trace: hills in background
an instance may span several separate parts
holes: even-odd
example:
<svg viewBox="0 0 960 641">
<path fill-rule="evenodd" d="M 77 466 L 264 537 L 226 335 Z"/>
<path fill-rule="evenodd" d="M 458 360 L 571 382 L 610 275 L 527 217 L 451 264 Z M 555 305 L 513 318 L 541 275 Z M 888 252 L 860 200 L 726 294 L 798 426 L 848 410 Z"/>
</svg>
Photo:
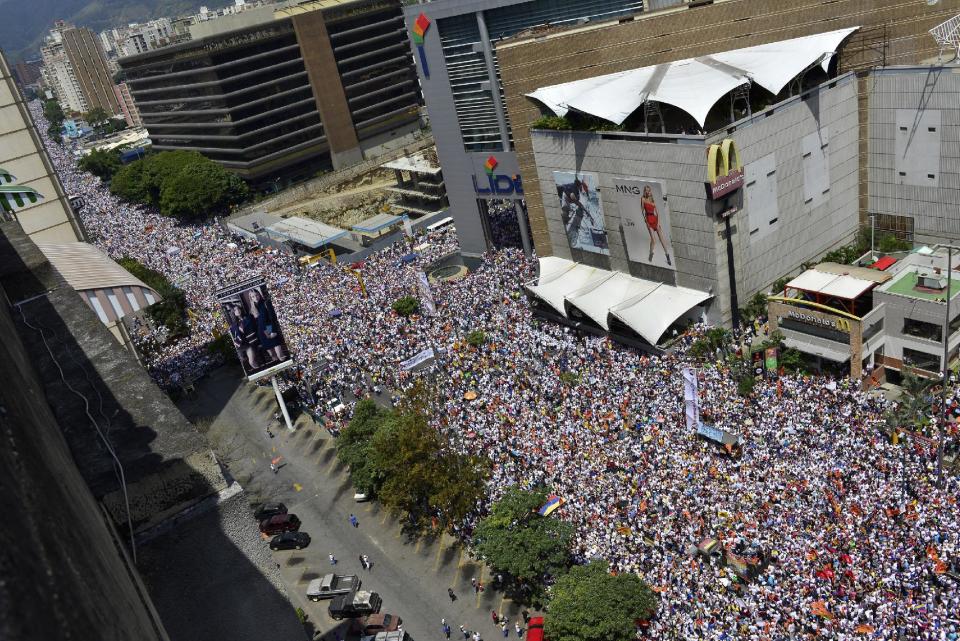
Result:
<svg viewBox="0 0 960 641">
<path fill-rule="evenodd" d="M 229 0 L 0 0 L 0 45 L 11 64 L 21 59 L 38 58 L 43 39 L 56 20 L 62 19 L 78 26 L 85 26 L 96 32 L 112 27 L 125 25 L 132 22 L 141 22 L 160 17 L 170 17 L 198 12 L 201 3 L 213 10 L 233 3 Z"/>
</svg>

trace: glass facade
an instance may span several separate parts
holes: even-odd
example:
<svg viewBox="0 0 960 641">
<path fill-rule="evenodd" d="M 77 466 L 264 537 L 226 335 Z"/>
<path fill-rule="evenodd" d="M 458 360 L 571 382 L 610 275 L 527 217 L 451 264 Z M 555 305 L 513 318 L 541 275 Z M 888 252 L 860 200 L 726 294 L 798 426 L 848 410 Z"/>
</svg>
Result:
<svg viewBox="0 0 960 641">
<path fill-rule="evenodd" d="M 494 99 L 498 100 L 506 111 L 494 47 L 493 61 L 497 76 L 496 87 L 491 87 L 481 40 L 480 28 L 475 14 L 468 13 L 438 20 L 438 28 L 458 119 L 466 152 L 499 151 L 503 149 Z M 535 0 L 483 12 L 489 37 L 494 46 L 497 40 L 512 36 L 526 29 L 539 25 L 567 25 L 596 20 L 606 20 L 642 12 L 643 0 Z"/>
</svg>

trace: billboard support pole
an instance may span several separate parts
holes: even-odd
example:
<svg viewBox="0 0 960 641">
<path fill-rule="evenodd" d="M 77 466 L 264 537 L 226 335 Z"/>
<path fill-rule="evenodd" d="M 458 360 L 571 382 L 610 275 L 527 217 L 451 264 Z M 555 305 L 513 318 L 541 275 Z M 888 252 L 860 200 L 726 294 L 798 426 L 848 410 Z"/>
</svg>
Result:
<svg viewBox="0 0 960 641">
<path fill-rule="evenodd" d="M 289 413 L 282 395 L 276 376 L 271 377 L 272 385 L 276 395 L 278 403 L 285 421 L 286 426 L 288 430 L 293 431 L 295 430 L 290 418 Z"/>
</svg>

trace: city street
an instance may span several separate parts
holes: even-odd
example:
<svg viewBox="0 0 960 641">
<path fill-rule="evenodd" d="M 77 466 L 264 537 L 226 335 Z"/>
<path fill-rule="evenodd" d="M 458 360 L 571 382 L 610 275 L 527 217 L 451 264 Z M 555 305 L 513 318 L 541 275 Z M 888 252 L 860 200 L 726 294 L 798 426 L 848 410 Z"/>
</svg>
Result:
<svg viewBox="0 0 960 641">
<path fill-rule="evenodd" d="M 327 613 L 328 601 L 310 602 L 305 595 L 309 581 L 332 571 L 360 575 L 364 588 L 380 593 L 384 602 L 381 611 L 401 616 L 404 628 L 415 640 L 442 639 L 441 618 L 445 618 L 452 629 L 452 638 L 462 638 L 457 626 L 479 631 L 484 639 L 503 638 L 501 630 L 491 621 L 491 609 L 509 618 L 509 637 L 516 638 L 513 625 L 520 617 L 520 607 L 489 587 L 477 595 L 470 581 L 475 577 L 486 586 L 491 581 L 488 570 L 470 559 L 466 551 L 446 534 L 438 540 L 410 539 L 402 533 L 400 523 L 374 502 L 355 503 L 345 468 L 337 462 L 333 438 L 306 415 L 298 416 L 294 433 L 274 422 L 275 398 L 270 387 L 256 387 L 240 380 L 238 369 L 220 368 L 196 385 L 197 395 L 178 404 L 185 414 L 207 432 L 208 438 L 234 478 L 243 486 L 252 505 L 265 500 L 283 501 L 302 521 L 301 531 L 309 533 L 313 541 L 306 550 L 273 552 L 295 607 L 302 607 L 315 627 L 315 638 L 345 639 L 348 621 L 334 622 Z M 358 557 L 366 553 L 372 563 L 371 571 L 364 571 Z M 270 462 L 280 456 L 278 473 L 271 472 Z M 459 598 L 451 603 L 446 591 L 451 586 Z M 357 515 L 359 527 L 351 527 L 349 514 Z M 338 560 L 336 566 L 330 565 L 330 553 Z M 266 433 L 270 424 L 273 438 Z"/>
</svg>

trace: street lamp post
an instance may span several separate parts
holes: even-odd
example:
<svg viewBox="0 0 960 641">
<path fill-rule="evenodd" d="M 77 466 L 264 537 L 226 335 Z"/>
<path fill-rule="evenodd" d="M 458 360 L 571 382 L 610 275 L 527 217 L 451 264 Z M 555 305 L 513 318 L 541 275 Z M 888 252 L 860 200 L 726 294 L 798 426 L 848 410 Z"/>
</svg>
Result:
<svg viewBox="0 0 960 641">
<path fill-rule="evenodd" d="M 950 312 L 951 287 L 952 283 L 952 259 L 953 245 L 947 245 L 948 252 L 947 267 L 947 283 L 945 301 L 946 305 L 945 318 L 943 330 L 943 374 L 941 396 L 940 418 L 938 424 L 937 465 L 937 487 L 943 488 L 943 471 L 944 441 L 947 425 L 946 410 L 947 388 L 949 380 L 949 345 L 951 317 Z"/>
</svg>

